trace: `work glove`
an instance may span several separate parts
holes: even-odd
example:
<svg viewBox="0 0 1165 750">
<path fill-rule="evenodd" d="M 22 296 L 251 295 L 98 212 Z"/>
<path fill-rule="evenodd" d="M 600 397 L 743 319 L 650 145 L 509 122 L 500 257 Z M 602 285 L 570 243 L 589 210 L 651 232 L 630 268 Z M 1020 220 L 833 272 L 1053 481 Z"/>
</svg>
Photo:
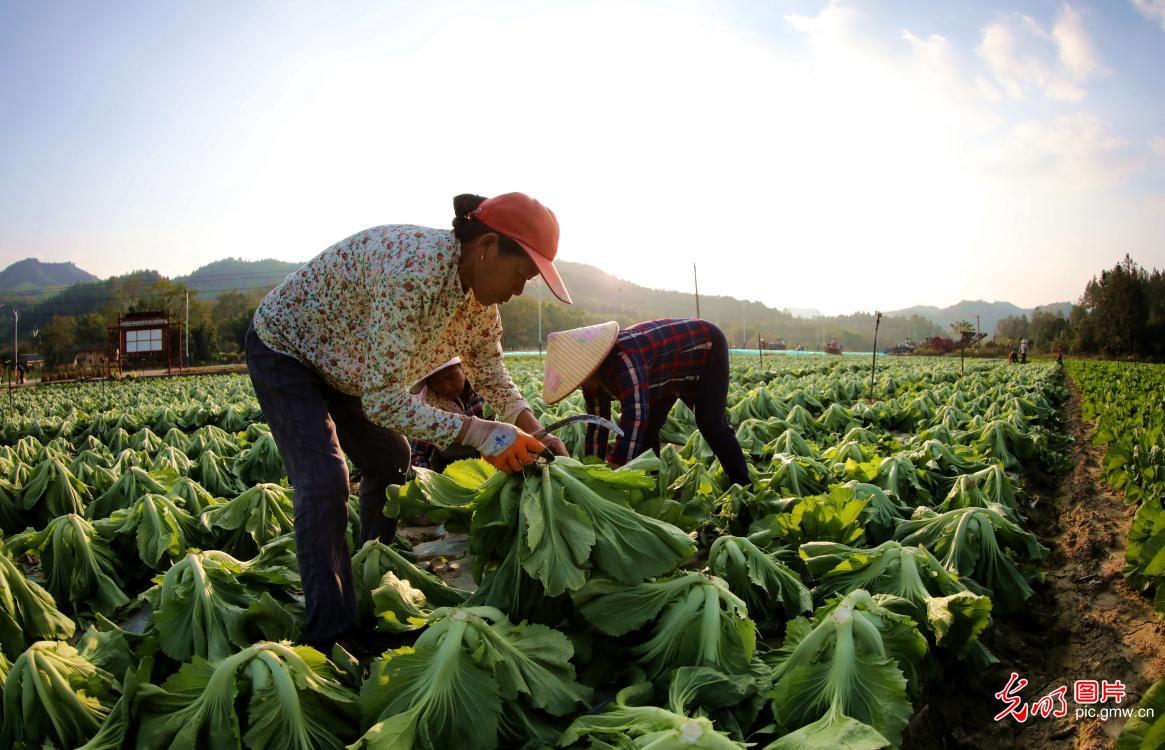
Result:
<svg viewBox="0 0 1165 750">
<path fill-rule="evenodd" d="M 532 463 L 545 446 L 531 435 L 508 423 L 483 420 L 472 416 L 461 443 L 478 448 L 485 461 L 504 472 L 510 474 L 520 471 L 523 467 Z"/>
</svg>

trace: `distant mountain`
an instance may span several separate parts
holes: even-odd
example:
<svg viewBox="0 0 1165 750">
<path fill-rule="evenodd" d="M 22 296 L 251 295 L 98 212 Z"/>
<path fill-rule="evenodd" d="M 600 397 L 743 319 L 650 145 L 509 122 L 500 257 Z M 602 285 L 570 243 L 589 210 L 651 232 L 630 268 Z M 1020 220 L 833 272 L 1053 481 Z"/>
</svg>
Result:
<svg viewBox="0 0 1165 750">
<path fill-rule="evenodd" d="M 575 303 L 571 307 L 561 306 L 544 290 L 544 332 L 613 318 L 624 325 L 657 318 L 696 316 L 696 301 L 693 292 L 652 289 L 623 280 L 590 265 L 560 261 L 556 265 Z M 815 350 L 831 339 L 839 341 L 847 350 L 868 351 L 872 345 L 874 322 L 872 314 L 862 313 L 844 316 L 804 318 L 791 311 L 768 307 L 762 303 L 725 296 L 700 295 L 698 316 L 720 326 L 733 347 L 755 347 L 760 336 L 770 343 L 782 338 L 790 349 L 801 343 L 807 350 Z M 538 341 L 531 315 L 536 315 L 536 286 L 542 283 L 536 279 L 528 288 L 527 293 L 503 306 L 502 313 L 509 347 L 517 342 Z M 898 342 L 907 337 L 919 340 L 942 332 L 936 325 L 920 317 L 907 315 L 883 319 L 878 342 Z"/>
<path fill-rule="evenodd" d="M 286 276 L 300 267 L 302 263 L 287 262 L 271 259 L 248 261 L 238 258 L 227 258 L 204 266 L 185 276 L 175 278 L 174 282 L 186 284 L 191 290 L 197 290 L 202 298 L 212 298 L 225 291 L 265 292 L 282 282 Z"/>
<path fill-rule="evenodd" d="M 974 325 L 979 315 L 979 330 L 990 334 L 994 332 L 997 323 L 1004 318 L 1025 315 L 1030 318 L 1036 308 L 1054 313 L 1059 312 L 1067 315 L 1073 304 L 1069 302 L 1059 302 L 1034 308 L 1023 308 L 1008 302 L 989 302 L 982 300 L 964 300 L 952 306 L 941 308 L 934 306 L 917 306 L 885 313 L 889 316 L 907 317 L 915 315 L 928 319 L 944 329 L 959 321 L 967 321 Z"/>
<path fill-rule="evenodd" d="M 594 266 L 560 260 L 556 265 L 577 307 L 591 313 L 617 319 L 621 322 L 635 322 L 651 318 L 696 316 L 696 298 L 692 292 L 654 289 L 623 280 Z M 700 317 L 722 323 L 729 321 L 746 324 L 752 327 L 773 316 L 792 319 L 793 315 L 767 306 L 762 303 L 743 300 L 728 296 L 700 295 Z M 535 279 L 534 286 L 542 282 Z"/>
<path fill-rule="evenodd" d="M 76 283 L 99 281 L 98 277 L 78 268 L 73 262 L 50 263 L 42 262 L 34 258 L 29 258 L 12 264 L 0 272 L 0 293 L 31 292 L 47 289 L 68 287 Z"/>
</svg>

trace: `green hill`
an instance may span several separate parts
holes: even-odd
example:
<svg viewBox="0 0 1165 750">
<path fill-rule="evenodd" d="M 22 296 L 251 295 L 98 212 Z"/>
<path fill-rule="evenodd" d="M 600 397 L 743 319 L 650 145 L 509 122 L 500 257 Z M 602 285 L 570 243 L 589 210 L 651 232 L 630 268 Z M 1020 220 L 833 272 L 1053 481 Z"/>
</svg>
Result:
<svg viewBox="0 0 1165 750">
<path fill-rule="evenodd" d="M 204 298 L 212 298 L 225 291 L 258 292 L 265 292 L 282 282 L 287 275 L 299 268 L 302 264 L 271 259 L 248 261 L 238 258 L 227 258 L 204 266 L 185 276 L 175 278 L 174 282 L 185 284 L 192 290 L 196 290 Z"/>
<path fill-rule="evenodd" d="M 175 316 L 181 315 L 182 283 L 212 305 L 224 292 L 241 292 L 236 305 L 251 306 L 302 264 L 271 259 L 255 261 L 227 258 L 204 266 L 187 275 L 168 280 L 153 272 L 140 272 L 102 281 L 69 263 L 44 263 L 28 258 L 0 272 L 0 290 L 21 288 L 24 292 L 8 292 L 11 298 L 19 294 L 22 301 L 22 330 L 27 315 L 28 331 L 46 323 L 55 315 L 80 316 L 93 311 L 112 321 L 124 309 L 170 307 Z M 542 293 L 542 342 L 548 332 L 613 319 L 624 325 L 662 317 L 695 317 L 696 301 L 692 292 L 654 289 L 626 281 L 590 265 L 561 261 L 558 266 L 576 304 L 563 306 L 544 289 Z M 700 299 L 700 316 L 720 326 L 734 347 L 755 347 L 760 336 L 770 343 L 782 338 L 789 348 L 819 349 L 827 340 L 838 340 L 848 351 L 868 351 L 873 345 L 873 314 L 806 317 L 807 311 L 783 310 L 729 296 L 703 295 Z M 949 335 L 949 323 L 981 316 L 981 329 L 990 333 L 1001 318 L 1032 312 L 1006 302 L 965 301 L 949 308 L 915 307 L 885 314 L 879 332 L 878 349 L 886 348 L 907 338 L 921 341 L 932 335 Z M 527 293 L 501 307 L 505 331 L 504 345 L 510 349 L 536 348 L 539 344 L 537 284 L 528 285 Z M 1060 310 L 1066 305 L 1052 305 L 1044 309 Z"/>
<path fill-rule="evenodd" d="M 967 321 L 974 325 L 978 315 L 980 330 L 989 333 L 994 332 L 999 321 L 1008 317 L 1017 317 L 1026 315 L 1029 319 L 1036 308 L 1054 313 L 1061 312 L 1066 316 L 1073 304 L 1067 302 L 1060 302 L 1033 308 L 1023 308 L 1008 302 L 989 302 L 982 300 L 964 300 L 954 305 L 943 308 L 932 306 L 915 306 L 886 314 L 904 317 L 919 315 L 934 322 L 946 330 L 953 324 L 960 321 Z"/>
<path fill-rule="evenodd" d="M 690 292 L 652 289 L 623 280 L 590 265 L 562 261 L 556 264 L 575 303 L 570 307 L 563 305 L 543 290 L 543 339 L 548 331 L 612 319 L 624 325 L 657 318 L 696 316 L 695 295 Z M 789 311 L 728 296 L 700 296 L 700 317 L 716 324 L 724 331 L 732 346 L 756 348 L 758 335 L 769 342 L 782 338 L 790 349 L 801 343 L 807 350 L 816 350 L 828 340 L 835 339 L 850 351 L 869 351 L 873 344 L 874 321 L 873 314 L 857 313 L 847 316 L 802 318 Z M 527 293 L 502 307 L 507 348 L 537 346 L 537 280 L 527 287 Z M 879 348 L 885 348 L 908 337 L 918 340 L 944 333 L 935 323 L 918 316 L 887 317 L 883 318 L 879 333 Z"/>
<path fill-rule="evenodd" d="M 0 293 L 26 293 L 67 287 L 77 283 L 99 281 L 97 277 L 79 268 L 73 262 L 50 263 L 42 262 L 34 258 L 28 258 L 12 264 L 0 272 Z"/>
</svg>

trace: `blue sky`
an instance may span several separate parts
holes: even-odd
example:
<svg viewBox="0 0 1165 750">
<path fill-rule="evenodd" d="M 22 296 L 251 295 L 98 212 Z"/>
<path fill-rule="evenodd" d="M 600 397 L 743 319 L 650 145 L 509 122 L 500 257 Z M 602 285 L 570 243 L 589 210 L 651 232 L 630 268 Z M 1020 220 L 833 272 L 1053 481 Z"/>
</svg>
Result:
<svg viewBox="0 0 1165 750">
<path fill-rule="evenodd" d="M 701 290 L 828 312 L 952 303 L 963 298 L 1005 299 L 1027 306 L 1077 297 L 1090 276 L 1129 253 L 1145 266 L 1165 265 L 1165 0 L 1068 2 L 560 2 L 512 3 L 206 2 L 0 3 L 0 265 L 26 257 L 69 261 L 102 276 L 148 267 L 175 276 L 227 255 L 301 261 L 364 227 L 388 222 L 448 226 L 454 193 L 524 190 L 554 207 L 562 223 L 561 258 L 593 264 L 650 287 L 687 288 L 692 261 L 700 264 Z"/>
</svg>

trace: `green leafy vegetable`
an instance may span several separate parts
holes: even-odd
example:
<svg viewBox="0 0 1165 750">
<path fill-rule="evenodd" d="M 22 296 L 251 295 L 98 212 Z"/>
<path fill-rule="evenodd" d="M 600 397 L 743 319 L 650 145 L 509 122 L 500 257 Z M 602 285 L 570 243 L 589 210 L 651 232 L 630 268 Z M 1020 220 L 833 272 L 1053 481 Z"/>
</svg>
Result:
<svg viewBox="0 0 1165 750">
<path fill-rule="evenodd" d="M 707 561 L 714 573 L 726 581 L 732 591 L 746 602 L 749 613 L 756 619 L 774 620 L 812 611 L 812 598 L 799 575 L 777 559 L 776 553 L 766 553 L 747 538 L 722 535 L 711 545 Z"/>
<path fill-rule="evenodd" d="M 906 694 L 906 679 L 900 666 L 917 662 L 926 652 L 926 643 L 910 618 L 894 614 L 877 604 L 866 591 L 859 589 L 819 610 L 812 623 L 800 617 L 788 625 L 785 642 L 775 655 L 773 709 L 778 725 L 789 731 L 804 728 L 800 733 L 774 743 L 773 748 L 825 747 L 840 736 L 853 735 L 865 743 L 878 746 L 878 735 L 896 745 L 912 713 Z M 876 733 L 865 732 L 852 721 L 869 725 Z"/>
<path fill-rule="evenodd" d="M 574 680 L 574 670 L 569 662 L 574 650 L 566 636 L 542 625 L 511 624 L 500 611 L 487 607 L 438 609 L 413 649 L 397 649 L 376 662 L 359 698 L 367 732 L 352 748 L 423 748 L 427 750 L 454 747 L 491 749 L 498 746 L 499 719 L 504 703 L 519 701 L 551 713 L 565 713 L 589 699 L 589 691 Z"/>
<path fill-rule="evenodd" d="M 711 720 L 701 715 L 689 716 L 683 704 L 694 675 L 699 679 L 712 671 L 681 669 L 676 672 L 667 708 L 637 704 L 650 697 L 651 687 L 647 682 L 633 685 L 619 692 L 613 704 L 600 713 L 577 718 L 564 732 L 559 742 L 559 747 L 568 747 L 589 739 L 589 747 L 649 748 L 661 750 L 743 750 L 747 745 L 733 740 L 716 728 Z"/>
<path fill-rule="evenodd" d="M 75 612 L 88 608 L 107 615 L 128 602 L 113 564 L 114 557 L 106 541 L 87 520 L 74 513 L 54 518 L 41 532 L 28 531 L 9 540 L 9 548 L 15 553 L 27 551 L 37 556 L 47 577 L 46 587 L 58 604 L 65 603 Z"/>
<path fill-rule="evenodd" d="M 280 485 L 269 483 L 261 483 L 240 494 L 232 500 L 206 508 L 200 515 L 200 523 L 203 530 L 217 539 L 222 549 L 233 554 L 254 554 L 259 548 L 279 536 L 294 531 L 292 502 L 286 489 Z"/>
<path fill-rule="evenodd" d="M 663 612 L 654 626 L 651 638 L 631 650 L 637 661 L 655 674 L 679 666 L 711 666 L 730 673 L 747 672 L 755 647 L 756 629 L 743 600 L 736 596 L 721 579 L 696 573 L 685 573 L 677 578 L 626 585 L 600 578 L 592 579 L 574 595 L 575 602 L 587 620 L 604 632 L 614 635 L 628 633 L 643 626 Z"/>
<path fill-rule="evenodd" d="M 216 750 L 232 750 L 242 743 L 248 747 L 287 750 L 342 749 L 351 737 L 357 697 L 340 683 L 338 670 L 319 652 L 308 647 L 261 641 L 225 658 L 209 661 L 197 655 L 160 687 L 144 683 L 138 690 L 140 724 L 137 735 L 138 750 L 176 750 L 195 747 Z"/>
<path fill-rule="evenodd" d="M 1033 561 L 1043 559 L 1048 552 L 1033 536 L 1008 519 L 1005 507 L 993 506 L 986 508 L 971 507 L 937 513 L 928 508 L 918 508 L 911 519 L 902 523 L 894 536 L 906 546 L 921 545 L 932 551 L 948 570 L 971 579 L 990 590 L 1000 612 L 1017 611 L 1033 592 L 1009 551 Z"/>
<path fill-rule="evenodd" d="M 246 628 L 251 621 L 266 637 L 283 637 L 294 634 L 297 629 L 295 614 L 269 597 L 260 597 L 265 590 L 262 573 L 251 572 L 260 565 L 238 560 L 223 552 L 211 550 L 203 552 L 191 552 L 172 566 L 162 577 L 156 590 L 148 593 L 156 602 L 153 623 L 158 632 L 161 650 L 176 661 L 184 661 L 195 655 L 212 661 L 222 659 L 252 642 Z"/>
<path fill-rule="evenodd" d="M 97 667 L 74 647 L 59 641 L 39 641 L 33 644 L 14 661 L 3 685 L 3 723 L 0 727 L 0 745 L 15 748 L 36 748 L 49 741 L 59 747 L 77 747 L 96 733 L 116 700 L 117 685 L 112 675 Z"/>
<path fill-rule="evenodd" d="M 110 517 L 95 522 L 94 527 L 105 537 L 135 535 L 138 554 L 143 563 L 152 568 L 157 568 L 164 556 L 172 560 L 182 556 L 195 535 L 196 529 L 193 517 L 167 497 L 155 494 L 145 494 L 130 506 L 114 511 Z"/>
<path fill-rule="evenodd" d="M 362 614 L 372 614 L 372 591 L 380 585 L 386 573 L 390 573 L 420 592 L 426 602 L 433 608 L 459 605 L 469 596 L 469 592 L 446 585 L 440 578 L 418 567 L 403 557 L 399 552 L 377 540 L 368 540 L 354 556 L 352 561 L 357 587 L 358 608 Z"/>
<path fill-rule="evenodd" d="M 4 550 L 0 548 L 0 648 L 4 652 L 15 654 L 22 652 L 30 641 L 44 639 L 68 639 L 73 635 L 75 626 L 72 620 L 59 611 L 51 594 L 32 580 L 28 579 Z"/>
<path fill-rule="evenodd" d="M 68 514 L 83 514 L 84 505 L 89 496 L 87 487 L 80 482 L 60 459 L 50 455 L 38 464 L 25 484 L 21 496 L 21 504 L 24 510 L 36 509 L 39 517 L 47 519 Z"/>
</svg>

